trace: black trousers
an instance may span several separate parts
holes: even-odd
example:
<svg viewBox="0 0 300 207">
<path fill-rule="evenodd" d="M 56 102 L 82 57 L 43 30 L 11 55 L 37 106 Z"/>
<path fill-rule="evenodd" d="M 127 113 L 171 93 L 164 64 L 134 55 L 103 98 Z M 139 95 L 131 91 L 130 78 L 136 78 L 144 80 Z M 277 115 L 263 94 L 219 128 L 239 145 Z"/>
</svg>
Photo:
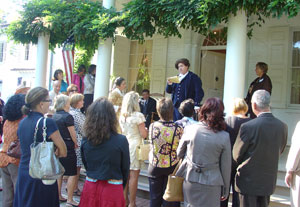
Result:
<svg viewBox="0 0 300 207">
<path fill-rule="evenodd" d="M 150 207 L 161 207 L 161 205 L 169 207 L 180 207 L 180 202 L 168 202 L 164 200 L 163 199 L 163 195 L 165 191 L 167 184 L 168 179 L 168 175 L 161 175 L 163 176 L 152 177 L 148 177 L 149 181 L 150 189 Z"/>
<path fill-rule="evenodd" d="M 235 191 L 235 181 L 236 169 L 234 169 L 236 168 L 232 169 L 231 175 L 230 186 L 231 184 L 233 194 L 232 195 L 232 207 L 237 207 L 241 206 L 239 204 L 239 193 Z M 228 207 L 229 195 L 228 197 L 225 201 L 221 201 L 221 205 L 219 206 L 224 207 Z"/>
<path fill-rule="evenodd" d="M 254 196 L 250 195 L 242 194 L 239 193 L 240 207 L 268 207 L 270 200 L 270 196 Z"/>
<path fill-rule="evenodd" d="M 93 100 L 94 94 L 84 94 L 84 104 L 83 111 L 81 112 L 85 113 L 86 112 L 88 107 L 92 104 Z"/>
</svg>

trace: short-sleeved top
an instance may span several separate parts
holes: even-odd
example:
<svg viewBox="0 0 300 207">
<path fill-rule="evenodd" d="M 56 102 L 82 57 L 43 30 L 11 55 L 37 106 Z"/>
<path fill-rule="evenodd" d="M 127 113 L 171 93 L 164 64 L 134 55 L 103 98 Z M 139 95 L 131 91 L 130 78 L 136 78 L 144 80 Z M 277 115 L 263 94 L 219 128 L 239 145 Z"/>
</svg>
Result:
<svg viewBox="0 0 300 207">
<path fill-rule="evenodd" d="M 82 138 L 83 134 L 83 127 L 85 120 L 85 115 L 79 110 L 81 109 L 73 108 L 71 106 L 69 114 L 70 113 L 73 117 L 74 119 L 74 123 L 76 134 L 77 132 L 77 137 L 78 137 Z"/>
<path fill-rule="evenodd" d="M 71 136 L 69 131 L 67 127 L 74 126 L 74 119 L 72 115 L 67 112 L 63 111 L 65 110 L 60 110 L 55 113 L 52 118 L 54 119 L 58 127 L 59 131 L 61 135 L 64 140 L 71 140 Z"/>
<path fill-rule="evenodd" d="M 63 79 L 61 82 L 61 87 L 60 92 L 67 92 L 68 85 Z M 53 85 L 51 85 L 50 90 L 53 90 Z"/>
<path fill-rule="evenodd" d="M 26 117 L 20 122 L 19 127 L 17 132 L 19 140 L 20 140 L 21 152 L 22 152 L 21 156 L 20 165 L 19 169 L 29 169 L 29 164 L 31 152 L 30 151 L 30 146 L 33 142 L 34 133 L 36 124 L 39 118 L 43 117 L 43 114 L 42 114 L 38 112 L 30 112 L 27 117 Z M 54 132 L 58 130 L 58 129 L 54 120 L 47 117 L 46 121 L 46 125 L 47 141 L 51 141 L 50 137 Z M 42 132 L 43 122 L 43 118 L 39 123 L 38 127 L 37 138 L 37 142 L 41 142 L 43 141 Z"/>
<path fill-rule="evenodd" d="M 120 125 L 122 130 L 122 134 L 126 136 L 128 140 L 133 139 L 140 139 L 142 138 L 139 131 L 138 125 L 145 122 L 146 121 L 144 115 L 140 112 L 134 112 L 129 116 L 125 118 L 126 117 L 122 116 L 120 118 Z"/>
</svg>

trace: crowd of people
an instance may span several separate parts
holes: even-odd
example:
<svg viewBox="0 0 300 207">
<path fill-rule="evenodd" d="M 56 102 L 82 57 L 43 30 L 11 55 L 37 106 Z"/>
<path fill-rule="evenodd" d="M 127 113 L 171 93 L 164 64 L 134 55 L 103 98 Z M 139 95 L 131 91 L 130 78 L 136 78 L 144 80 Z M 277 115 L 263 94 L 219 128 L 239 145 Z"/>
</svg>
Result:
<svg viewBox="0 0 300 207">
<path fill-rule="evenodd" d="M 0 155 L 0 165 L 2 174 L 3 194 L 3 207 L 59 206 L 60 202 L 66 202 L 66 206 L 95 207 L 135 207 L 139 173 L 145 164 L 137 152 L 139 147 L 148 141 L 150 146 L 148 158 L 148 175 L 151 207 L 170 206 L 181 206 L 180 201 L 168 201 L 163 198 L 168 182 L 168 176 L 173 173 L 184 180 L 183 185 L 177 187 L 183 189 L 184 207 L 207 207 L 228 206 L 229 195 L 232 188 L 232 207 L 264 207 L 269 205 L 271 194 L 275 191 L 279 156 L 284 151 L 287 140 L 287 125 L 273 116 L 270 110 L 270 101 L 272 85 L 270 78 L 266 74 L 268 68 L 267 64 L 259 62 L 256 66 L 257 79 L 252 82 L 245 100 L 237 97 L 232 104 L 232 115 L 225 117 L 223 101 L 218 98 L 212 97 L 202 101 L 204 95 L 201 79 L 195 74 L 189 71 L 189 61 L 183 58 L 176 61 L 175 66 L 179 73 L 178 80 L 167 79 L 166 92 L 171 94 L 172 98 L 162 98 L 157 101 L 151 97 L 149 89 L 144 89 L 141 94 L 131 91 L 126 93 L 126 80 L 121 77 L 116 78 L 107 99 L 103 97 L 93 100 L 96 70 L 96 65 L 89 66 L 87 76 L 85 66 L 80 66 L 72 78 L 73 82 L 69 86 L 63 81 L 63 70 L 55 70 L 51 92 L 41 87 L 36 87 L 11 97 L 5 105 L 1 101 L 0 106 L 4 106 L 0 121 L 5 120 L 3 127 L 3 146 Z M 32 178 L 29 173 L 29 164 L 35 130 L 38 142 L 43 142 L 43 124 L 40 119 L 45 120 L 47 142 L 53 142 L 56 147 L 56 155 L 65 170 L 63 176 L 52 182 Z M 297 173 L 300 165 L 300 152 L 298 140 L 300 125 L 299 122 L 292 140 L 292 146 L 287 163 L 286 184 L 292 188 L 292 205 L 299 206 L 299 195 L 300 179 Z M 8 155 L 10 144 L 18 139 L 21 150 L 21 158 L 15 158 Z M 86 169 L 86 178 L 83 189 L 77 188 L 81 168 Z M 62 183 L 66 180 L 67 198 L 62 196 Z M 73 199 L 74 195 L 80 196 L 80 204 Z"/>
</svg>

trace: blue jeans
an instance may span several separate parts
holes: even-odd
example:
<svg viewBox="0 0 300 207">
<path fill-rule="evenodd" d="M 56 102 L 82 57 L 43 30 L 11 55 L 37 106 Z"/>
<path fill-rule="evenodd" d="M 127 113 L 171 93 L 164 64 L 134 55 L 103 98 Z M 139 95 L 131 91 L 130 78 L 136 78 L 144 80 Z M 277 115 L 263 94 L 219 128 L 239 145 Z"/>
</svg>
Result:
<svg viewBox="0 0 300 207">
<path fill-rule="evenodd" d="M 168 175 L 161 175 L 163 176 L 153 177 L 149 177 L 150 195 L 150 207 L 161 207 L 161 205 L 171 207 L 180 207 L 180 202 L 168 202 L 164 200 L 163 199 L 163 195 L 165 191 L 168 179 Z"/>
</svg>

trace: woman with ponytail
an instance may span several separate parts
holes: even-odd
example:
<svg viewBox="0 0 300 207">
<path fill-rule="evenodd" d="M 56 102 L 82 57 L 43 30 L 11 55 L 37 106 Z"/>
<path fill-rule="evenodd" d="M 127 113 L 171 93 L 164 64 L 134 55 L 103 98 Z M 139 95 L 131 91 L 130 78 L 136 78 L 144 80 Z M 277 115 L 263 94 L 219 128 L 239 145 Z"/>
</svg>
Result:
<svg viewBox="0 0 300 207">
<path fill-rule="evenodd" d="M 13 206 L 16 207 L 31 207 L 35 206 L 52 207 L 59 207 L 58 187 L 57 182 L 45 184 L 39 179 L 32 178 L 29 174 L 29 164 L 31 153 L 30 146 L 33 142 L 34 133 L 36 125 L 39 119 L 44 117 L 45 114 L 48 113 L 51 100 L 49 97 L 49 93 L 47 89 L 40 87 L 36 87 L 29 91 L 25 98 L 25 104 L 22 109 L 23 114 L 27 116 L 20 122 L 17 133 L 20 143 L 21 153 L 22 151 L 19 169 Z M 62 139 L 54 120 L 47 118 L 46 121 L 46 126 L 47 142 L 53 142 L 57 148 L 56 155 L 59 157 L 65 157 L 67 153 L 66 145 Z M 38 126 L 37 138 L 37 142 L 42 142 L 43 138 L 42 134 L 43 120 L 41 120 Z"/>
</svg>

